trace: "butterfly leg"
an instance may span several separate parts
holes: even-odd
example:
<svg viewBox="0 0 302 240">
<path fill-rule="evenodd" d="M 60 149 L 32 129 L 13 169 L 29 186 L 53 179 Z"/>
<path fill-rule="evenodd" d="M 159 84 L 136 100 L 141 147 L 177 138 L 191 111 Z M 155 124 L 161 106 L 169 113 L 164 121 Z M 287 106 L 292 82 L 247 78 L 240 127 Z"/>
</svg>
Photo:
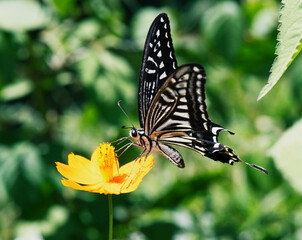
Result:
<svg viewBox="0 0 302 240">
<path fill-rule="evenodd" d="M 133 147 L 133 143 L 131 142 L 129 143 L 128 143 L 123 146 L 114 152 L 118 153 L 119 151 L 123 150 L 118 156 L 118 158 L 122 156 L 121 155 L 127 151 L 132 145 Z"/>
<path fill-rule="evenodd" d="M 131 138 L 128 137 L 130 136 L 126 137 L 123 137 L 116 140 L 110 143 L 112 144 L 118 142 L 117 145 L 118 145 Z"/>
</svg>

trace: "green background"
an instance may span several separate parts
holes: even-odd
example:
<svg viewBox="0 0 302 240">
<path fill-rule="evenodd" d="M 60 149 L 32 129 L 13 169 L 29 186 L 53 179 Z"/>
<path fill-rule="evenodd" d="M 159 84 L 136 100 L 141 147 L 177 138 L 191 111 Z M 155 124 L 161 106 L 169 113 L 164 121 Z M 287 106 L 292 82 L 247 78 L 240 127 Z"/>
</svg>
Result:
<svg viewBox="0 0 302 240">
<path fill-rule="evenodd" d="M 128 134 L 128 130 L 120 128 L 131 125 L 116 104 L 119 99 L 134 123 L 138 128 L 137 99 L 138 78 L 145 37 L 152 21 L 160 12 L 167 12 L 170 18 L 175 53 L 179 64 L 200 63 L 205 67 L 207 74 L 206 95 L 209 114 L 213 121 L 236 133 L 233 137 L 225 132 L 221 133 L 220 142 L 229 146 L 245 161 L 263 166 L 270 172 L 268 176 L 241 163 L 231 166 L 210 160 L 192 151 L 179 149 L 185 159 L 186 169 L 178 169 L 162 156 L 155 154 L 155 166 L 135 192 L 113 197 L 114 211 L 114 239 L 185 239 L 302 239 L 302 219 L 301 182 L 296 183 L 283 172 L 287 165 L 296 166 L 291 160 L 295 157 L 301 160 L 301 148 L 291 152 L 294 157 L 283 154 L 280 161 L 284 163 L 282 169 L 271 156 L 283 151 L 282 146 L 269 155 L 270 150 L 286 130 L 299 120 L 302 110 L 301 66 L 302 58 L 298 56 L 285 75 L 272 91 L 258 103 L 255 99 L 267 81 L 275 50 L 280 2 L 275 0 L 218 1 L 208 0 L 177 1 L 99 0 L 73 0 L 17 1 L 0 1 L 0 240 L 15 239 L 108 239 L 108 205 L 107 196 L 65 188 L 61 184 L 61 175 L 56 171 L 55 161 L 66 162 L 70 151 L 88 158 L 99 143 L 113 141 Z M 134 160 L 141 150 L 133 148 L 121 157 L 122 163 Z M 298 136 L 295 141 L 301 141 Z"/>
</svg>

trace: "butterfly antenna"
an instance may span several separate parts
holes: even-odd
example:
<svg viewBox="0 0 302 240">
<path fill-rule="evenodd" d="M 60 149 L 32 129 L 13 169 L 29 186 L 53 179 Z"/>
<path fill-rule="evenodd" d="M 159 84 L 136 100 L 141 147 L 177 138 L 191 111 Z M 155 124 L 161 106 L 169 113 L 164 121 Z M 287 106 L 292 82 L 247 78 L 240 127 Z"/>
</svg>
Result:
<svg viewBox="0 0 302 240">
<path fill-rule="evenodd" d="M 133 128 L 135 128 L 134 125 L 124 110 L 121 106 L 120 104 L 122 100 L 119 100 L 117 103 L 117 104 L 127 118 L 131 124 Z M 122 127 L 125 128 L 125 126 Z"/>
</svg>

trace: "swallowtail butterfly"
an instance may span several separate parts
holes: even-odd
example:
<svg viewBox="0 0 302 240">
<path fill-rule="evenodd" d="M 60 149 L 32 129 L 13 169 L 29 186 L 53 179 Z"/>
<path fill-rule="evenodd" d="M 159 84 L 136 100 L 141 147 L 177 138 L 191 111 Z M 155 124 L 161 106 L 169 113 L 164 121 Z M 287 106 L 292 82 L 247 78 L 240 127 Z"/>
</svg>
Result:
<svg viewBox="0 0 302 240">
<path fill-rule="evenodd" d="M 143 154 L 152 150 L 156 150 L 167 158 L 175 165 L 181 168 L 185 167 L 184 161 L 180 153 L 168 144 L 182 146 L 194 150 L 207 157 L 220 162 L 232 164 L 235 162 L 243 162 L 233 151 L 230 147 L 223 145 L 218 142 L 218 136 L 220 131 L 225 130 L 232 133 L 221 126 L 212 122 L 208 115 L 205 100 L 205 88 L 206 76 L 204 68 L 198 64 L 189 64 L 178 66 L 173 47 L 168 16 L 164 12 L 155 18 L 150 28 L 146 39 L 140 73 L 138 97 L 138 108 L 140 124 L 141 128 L 137 129 L 132 127 L 130 131 L 130 136 L 137 141 L 133 144 L 144 149 Z M 268 173 L 265 169 L 256 165 L 244 162 L 250 166 L 263 172 Z"/>
</svg>

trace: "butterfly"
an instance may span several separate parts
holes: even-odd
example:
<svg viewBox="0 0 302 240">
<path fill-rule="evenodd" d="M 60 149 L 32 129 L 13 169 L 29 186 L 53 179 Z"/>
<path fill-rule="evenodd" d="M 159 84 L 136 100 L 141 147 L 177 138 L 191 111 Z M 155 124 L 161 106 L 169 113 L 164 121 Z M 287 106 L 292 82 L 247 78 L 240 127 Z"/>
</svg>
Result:
<svg viewBox="0 0 302 240">
<path fill-rule="evenodd" d="M 259 166 L 242 161 L 233 151 L 230 147 L 223 145 L 218 142 L 218 136 L 220 132 L 225 130 L 232 134 L 235 134 L 219 125 L 212 122 L 208 116 L 205 98 L 205 92 L 206 74 L 204 68 L 198 64 L 189 64 L 178 66 L 174 51 L 170 30 L 170 24 L 167 14 L 161 13 L 155 19 L 150 28 L 146 39 L 140 72 L 138 95 L 138 108 L 140 125 L 139 129 L 132 127 L 129 134 L 131 138 L 137 140 L 133 144 L 144 149 L 141 155 L 147 152 L 147 154 L 154 150 L 160 153 L 176 166 L 180 168 L 184 168 L 185 164 L 181 154 L 169 144 L 185 147 L 193 150 L 211 159 L 232 165 L 235 162 L 243 162 L 250 166 L 267 174 L 267 170 Z"/>
</svg>

